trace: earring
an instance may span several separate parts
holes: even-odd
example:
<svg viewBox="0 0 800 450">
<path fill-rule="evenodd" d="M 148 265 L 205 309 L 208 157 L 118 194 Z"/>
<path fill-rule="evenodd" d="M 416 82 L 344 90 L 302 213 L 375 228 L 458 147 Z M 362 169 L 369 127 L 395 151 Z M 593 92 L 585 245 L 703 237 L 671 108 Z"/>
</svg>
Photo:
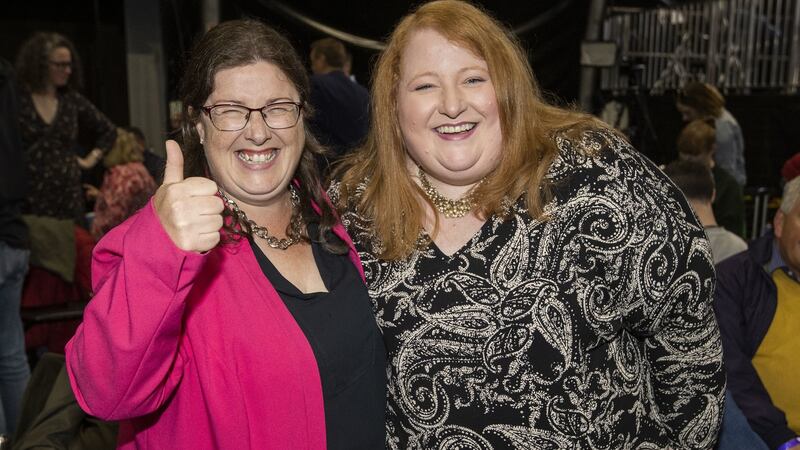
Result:
<svg viewBox="0 0 800 450">
<path fill-rule="evenodd" d="M 204 144 L 204 140 L 202 136 L 199 138 L 199 142 L 202 146 Z"/>
</svg>

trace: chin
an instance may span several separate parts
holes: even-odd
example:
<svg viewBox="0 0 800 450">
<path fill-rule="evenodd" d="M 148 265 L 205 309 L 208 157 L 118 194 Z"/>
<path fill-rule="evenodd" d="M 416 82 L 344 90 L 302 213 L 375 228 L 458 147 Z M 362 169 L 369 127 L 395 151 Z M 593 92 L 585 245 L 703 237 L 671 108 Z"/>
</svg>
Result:
<svg viewBox="0 0 800 450">
<path fill-rule="evenodd" d="M 452 159 L 439 162 L 439 165 L 446 171 L 454 175 L 457 174 L 465 174 L 468 172 L 478 172 L 478 160 L 471 158 L 469 159 Z"/>
</svg>

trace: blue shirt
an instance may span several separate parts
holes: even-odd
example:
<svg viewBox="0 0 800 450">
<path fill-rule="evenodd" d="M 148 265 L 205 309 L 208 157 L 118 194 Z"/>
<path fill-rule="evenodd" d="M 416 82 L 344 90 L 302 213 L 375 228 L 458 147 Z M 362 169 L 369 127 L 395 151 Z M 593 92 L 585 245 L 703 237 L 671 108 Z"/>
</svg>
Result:
<svg viewBox="0 0 800 450">
<path fill-rule="evenodd" d="M 716 150 L 714 158 L 717 165 L 725 170 L 732 175 L 741 186 L 745 186 L 746 182 L 746 176 L 744 152 L 744 141 L 740 126 L 734 117 L 727 110 L 723 109 L 721 115 L 715 119 L 716 137 Z"/>
<path fill-rule="evenodd" d="M 778 244 L 777 236 L 773 241 L 771 258 L 764 267 L 767 273 L 772 274 L 775 270 L 781 269 L 793 280 L 800 283 L 800 279 L 796 273 L 790 269 L 783 259 Z"/>
</svg>

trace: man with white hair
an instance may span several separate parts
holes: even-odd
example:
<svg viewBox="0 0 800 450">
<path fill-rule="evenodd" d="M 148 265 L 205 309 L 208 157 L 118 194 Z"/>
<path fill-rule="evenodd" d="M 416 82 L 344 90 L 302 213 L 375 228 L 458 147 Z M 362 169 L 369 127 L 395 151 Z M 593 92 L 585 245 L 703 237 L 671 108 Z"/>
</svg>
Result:
<svg viewBox="0 0 800 450">
<path fill-rule="evenodd" d="M 751 242 L 748 250 L 726 259 L 717 266 L 717 282 L 714 307 L 721 330 L 725 363 L 728 377 L 728 388 L 752 427 L 772 449 L 800 448 L 800 384 L 794 376 L 800 372 L 800 334 L 797 330 L 800 323 L 800 198 L 800 178 L 796 178 L 784 186 L 782 204 L 773 221 L 774 231 Z"/>
</svg>

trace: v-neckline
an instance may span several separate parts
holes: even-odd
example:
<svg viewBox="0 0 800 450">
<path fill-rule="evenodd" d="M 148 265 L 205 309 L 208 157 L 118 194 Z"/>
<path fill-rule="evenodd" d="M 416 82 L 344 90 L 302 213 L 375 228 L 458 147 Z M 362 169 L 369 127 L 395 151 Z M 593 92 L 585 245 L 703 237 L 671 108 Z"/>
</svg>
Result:
<svg viewBox="0 0 800 450">
<path fill-rule="evenodd" d="M 278 285 L 296 291 L 291 294 L 299 298 L 311 299 L 329 294 L 331 290 L 331 281 L 328 275 L 319 269 L 321 266 L 321 256 L 319 253 L 321 250 L 315 242 L 311 243 L 312 256 L 326 290 L 322 291 L 305 292 L 285 277 L 272 262 L 266 254 L 258 245 L 255 241 L 249 238 L 249 242 L 256 258 L 263 257 L 263 260 L 273 272 L 272 275 L 280 279 L 277 283 L 273 280 L 274 287 L 278 290 Z"/>
<path fill-rule="evenodd" d="M 55 111 L 52 118 L 50 122 L 46 121 L 36 106 L 36 101 L 31 93 L 30 99 L 36 116 L 38 120 L 46 126 L 51 127 L 55 123 L 60 111 L 62 103 L 60 96 L 56 93 L 56 106 Z"/>
<path fill-rule="evenodd" d="M 471 243 L 484 233 L 485 228 L 496 219 L 493 215 L 488 218 L 483 223 L 465 242 L 452 253 L 450 254 L 445 253 L 436 243 L 426 230 L 422 229 L 423 238 L 426 238 L 429 242 L 429 246 L 440 256 L 448 260 L 452 260 L 460 254 L 464 252 L 467 248 L 471 247 Z"/>
</svg>

